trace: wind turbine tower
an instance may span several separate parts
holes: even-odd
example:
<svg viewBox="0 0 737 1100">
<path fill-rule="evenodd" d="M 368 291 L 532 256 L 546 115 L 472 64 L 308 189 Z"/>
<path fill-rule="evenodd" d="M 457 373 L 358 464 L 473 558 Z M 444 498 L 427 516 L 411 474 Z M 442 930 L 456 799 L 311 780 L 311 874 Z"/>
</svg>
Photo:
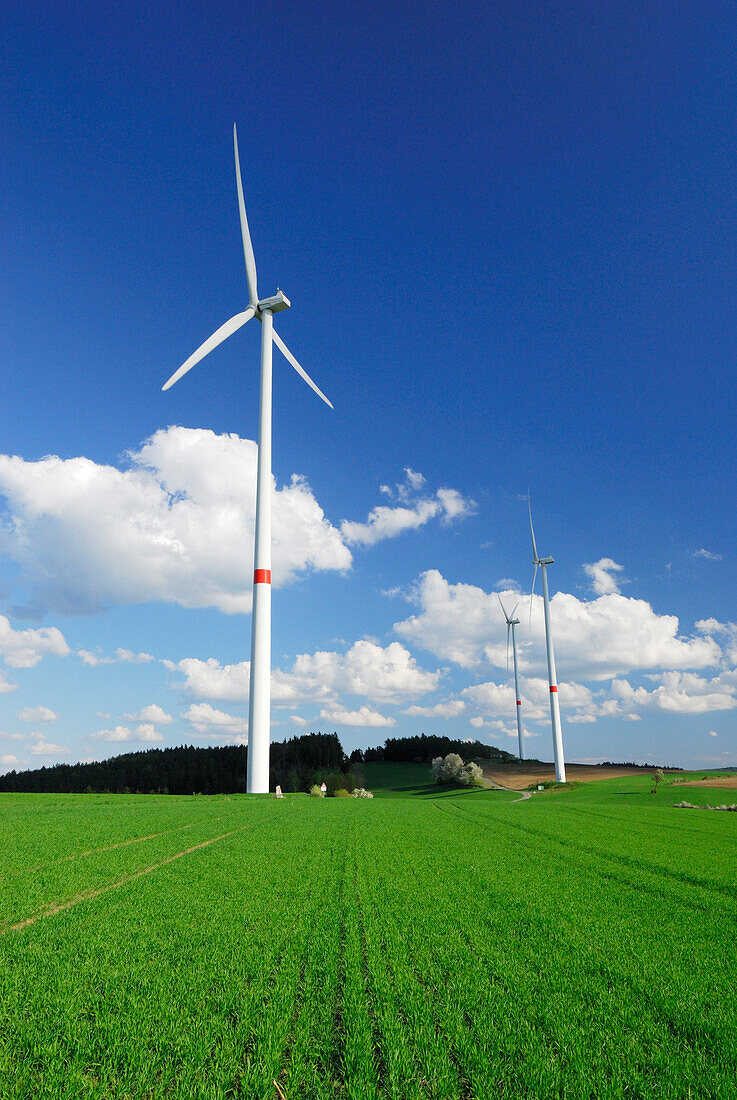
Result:
<svg viewBox="0 0 737 1100">
<path fill-rule="evenodd" d="M 543 596 L 545 629 L 551 715 L 556 781 L 565 782 L 566 778 L 558 693 L 553 643 L 550 619 L 549 596 L 546 570 L 547 566 L 554 563 L 554 557 L 540 558 L 536 546 L 531 513 L 531 505 L 528 495 L 528 506 L 532 539 L 534 571 L 530 602 L 530 616 L 532 612 L 532 604 L 537 568 L 540 566 Z"/>
<path fill-rule="evenodd" d="M 255 260 L 245 209 L 240 169 L 236 126 L 233 131 L 238 202 L 249 298 L 248 308 L 229 319 L 195 351 L 169 379 L 161 389 L 167 390 L 211 351 L 255 316 L 262 326 L 256 510 L 250 676 L 247 793 L 269 793 L 271 639 L 271 437 L 272 415 L 272 344 L 275 343 L 295 370 L 323 401 L 332 408 L 332 404 L 306 373 L 273 328 L 273 314 L 290 308 L 290 302 L 280 290 L 273 296 L 259 300 Z"/>
<path fill-rule="evenodd" d="M 524 758 L 524 733 L 521 715 L 521 702 L 518 684 L 518 666 L 515 633 L 515 626 L 519 624 L 520 620 L 508 615 L 498 593 L 497 593 L 501 608 L 507 624 L 507 675 L 509 670 L 509 652 L 510 630 L 512 643 L 516 708 L 516 715 L 518 735 L 518 757 L 521 762 Z M 517 603 L 512 612 L 513 617 L 518 605 Z"/>
</svg>

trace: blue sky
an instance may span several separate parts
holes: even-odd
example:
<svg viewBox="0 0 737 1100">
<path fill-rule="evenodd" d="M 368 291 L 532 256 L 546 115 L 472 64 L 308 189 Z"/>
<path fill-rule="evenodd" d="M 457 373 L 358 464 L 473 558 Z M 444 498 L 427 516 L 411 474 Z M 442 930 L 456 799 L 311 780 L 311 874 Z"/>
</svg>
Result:
<svg viewBox="0 0 737 1100">
<path fill-rule="evenodd" d="M 532 571 L 525 493 L 531 491 L 539 549 L 557 560 L 549 572 L 566 755 L 569 760 L 633 759 L 699 766 L 737 763 L 737 610 L 733 577 L 737 207 L 734 199 L 737 14 L 729 4 L 408 5 L 271 5 L 75 5 L 61 12 L 33 2 L 2 16 L 3 151 L 0 182 L 3 437 L 0 443 L 0 763 L 4 770 L 172 744 L 245 739 L 259 336 L 249 324 L 164 395 L 159 387 L 204 338 L 247 303 L 232 157 L 232 124 L 238 124 L 245 194 L 263 296 L 281 287 L 293 302 L 276 327 L 336 407 L 332 413 L 275 357 L 274 450 L 273 738 L 334 728 L 347 749 L 425 730 L 515 747 L 513 693 L 506 676 L 505 627 L 494 592 L 513 602 L 529 589 Z M 529 752 L 552 759 L 541 607 L 538 596 L 518 628 Z"/>
</svg>

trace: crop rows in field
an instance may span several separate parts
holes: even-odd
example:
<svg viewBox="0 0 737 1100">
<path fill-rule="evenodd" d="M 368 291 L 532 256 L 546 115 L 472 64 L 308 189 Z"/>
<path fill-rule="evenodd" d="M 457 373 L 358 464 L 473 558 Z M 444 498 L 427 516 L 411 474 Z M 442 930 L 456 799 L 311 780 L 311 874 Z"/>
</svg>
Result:
<svg viewBox="0 0 737 1100">
<path fill-rule="evenodd" d="M 9 843 L 0 889 L 0 1074 L 6 1097 L 87 1097 L 278 1098 L 322 1098 L 579 1097 L 733 1097 L 737 1069 L 734 945 L 737 897 L 733 873 L 737 841 L 732 815 L 685 815 L 662 802 L 644 801 L 636 782 L 512 803 L 506 795 L 363 802 L 340 800 L 35 796 L 0 798 L 0 836 Z"/>
</svg>

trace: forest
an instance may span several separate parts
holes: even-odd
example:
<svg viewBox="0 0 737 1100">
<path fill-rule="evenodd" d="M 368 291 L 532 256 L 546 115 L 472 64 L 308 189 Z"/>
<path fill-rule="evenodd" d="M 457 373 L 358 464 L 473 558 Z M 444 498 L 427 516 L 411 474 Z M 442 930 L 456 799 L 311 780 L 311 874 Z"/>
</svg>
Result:
<svg viewBox="0 0 737 1100">
<path fill-rule="evenodd" d="M 203 794 L 244 793 L 246 788 L 247 746 L 234 745 L 217 747 L 185 746 L 134 752 L 91 763 L 61 764 L 20 772 L 12 771 L 0 777 L 0 792 L 79 793 Z M 476 741 L 458 741 L 446 737 L 425 735 L 387 740 L 383 747 L 354 750 L 348 759 L 336 733 L 324 734 L 318 732 L 293 737 L 283 742 L 272 742 L 270 760 L 270 791 L 279 784 L 285 793 L 308 791 L 312 784 L 326 781 L 329 791 L 362 785 L 361 763 L 379 761 L 428 763 L 436 756 L 456 752 L 465 760 L 514 759 L 508 752 Z"/>
</svg>

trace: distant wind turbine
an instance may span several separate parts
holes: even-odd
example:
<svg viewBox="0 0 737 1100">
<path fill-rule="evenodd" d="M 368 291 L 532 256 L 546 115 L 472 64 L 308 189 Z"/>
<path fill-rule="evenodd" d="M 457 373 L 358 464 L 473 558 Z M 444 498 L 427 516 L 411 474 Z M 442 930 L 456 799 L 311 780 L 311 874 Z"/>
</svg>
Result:
<svg viewBox="0 0 737 1100">
<path fill-rule="evenodd" d="M 566 777 L 556 674 L 555 661 L 551 629 L 548 586 L 546 570 L 547 566 L 554 563 L 554 557 L 540 558 L 537 551 L 532 520 L 530 499 L 528 494 L 528 507 L 532 540 L 534 570 L 530 601 L 530 619 L 532 614 L 532 604 L 537 568 L 540 567 L 542 583 L 549 687 L 551 718 L 556 778 L 557 782 L 565 782 Z"/>
<path fill-rule="evenodd" d="M 272 409 L 272 342 L 276 344 L 296 371 L 321 399 L 332 408 L 332 404 L 306 373 L 273 328 L 273 314 L 288 309 L 291 303 L 280 290 L 272 297 L 259 300 L 255 259 L 246 216 L 241 177 L 236 128 L 234 124 L 233 133 L 238 201 L 249 298 L 248 308 L 229 319 L 195 351 L 169 379 L 161 389 L 167 390 L 218 345 L 254 317 L 262 324 L 259 424 L 251 650 L 247 779 L 247 793 L 269 793 L 271 630 L 271 433 Z"/>
<path fill-rule="evenodd" d="M 507 624 L 507 653 L 506 657 L 507 675 L 509 671 L 509 653 L 510 631 L 512 643 L 514 672 L 517 728 L 518 732 L 518 756 L 521 762 L 524 758 L 524 734 L 521 716 L 521 702 L 518 684 L 518 668 L 515 632 L 514 627 L 519 624 L 520 620 L 513 617 L 518 604 L 515 604 L 511 618 L 507 613 L 498 593 L 498 599 Z"/>
</svg>

